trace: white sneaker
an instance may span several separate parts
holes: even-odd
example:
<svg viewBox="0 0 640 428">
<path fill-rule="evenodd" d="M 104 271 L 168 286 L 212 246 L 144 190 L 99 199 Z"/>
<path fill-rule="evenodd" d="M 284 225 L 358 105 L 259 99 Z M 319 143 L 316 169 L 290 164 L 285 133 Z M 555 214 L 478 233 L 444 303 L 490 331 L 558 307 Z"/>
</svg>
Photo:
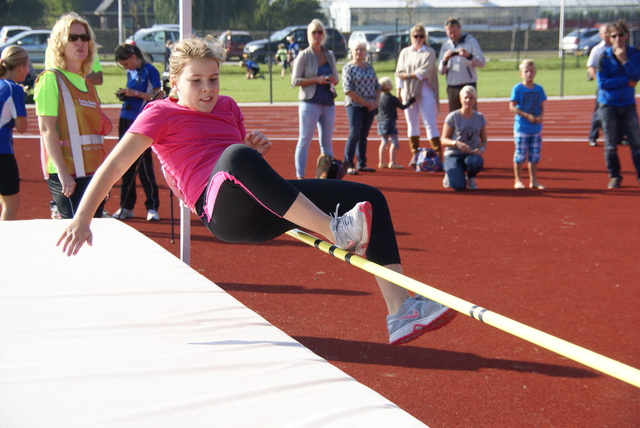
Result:
<svg viewBox="0 0 640 428">
<path fill-rule="evenodd" d="M 448 174 L 445 173 L 442 183 L 443 188 L 450 188 L 450 184 Z"/>
<path fill-rule="evenodd" d="M 372 210 L 371 204 L 367 201 L 359 203 L 353 208 L 342 216 L 337 216 L 339 204 L 336 209 L 336 212 L 331 219 L 330 226 L 336 246 L 347 251 L 351 251 L 360 256 L 365 255 L 368 246 L 371 228 Z"/>
<path fill-rule="evenodd" d="M 475 178 L 468 178 L 467 181 L 467 188 L 470 190 L 476 190 L 478 189 L 477 184 L 475 180 Z"/>
<path fill-rule="evenodd" d="M 123 220 L 129 218 L 133 218 L 134 216 L 133 210 L 131 210 L 124 208 L 120 208 L 110 217 L 117 219 Z"/>
<path fill-rule="evenodd" d="M 457 314 L 457 312 L 441 304 L 418 295 L 415 298 L 411 297 L 407 298 L 396 314 L 387 316 L 387 325 L 389 333 L 389 343 L 393 345 L 399 345 L 412 341 L 425 333 L 437 330 L 443 327 L 452 321 Z"/>
<path fill-rule="evenodd" d="M 160 219 L 158 212 L 155 210 L 152 209 L 147 211 L 147 221 L 159 221 Z"/>
</svg>

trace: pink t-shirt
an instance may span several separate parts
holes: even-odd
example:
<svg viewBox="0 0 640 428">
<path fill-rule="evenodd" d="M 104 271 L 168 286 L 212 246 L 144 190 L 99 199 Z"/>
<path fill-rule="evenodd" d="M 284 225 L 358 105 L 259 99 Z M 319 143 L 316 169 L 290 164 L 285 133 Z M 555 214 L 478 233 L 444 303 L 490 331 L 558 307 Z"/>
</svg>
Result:
<svg viewBox="0 0 640 428">
<path fill-rule="evenodd" d="M 168 183 L 177 195 L 191 210 L 206 187 L 211 172 L 223 151 L 232 144 L 243 143 L 246 134 L 243 116 L 237 104 L 232 98 L 220 95 L 214 108 L 211 113 L 203 113 L 178 105 L 175 100 L 168 98 L 148 104 L 127 132 L 145 135 L 153 140 L 152 149 L 157 155 Z"/>
</svg>

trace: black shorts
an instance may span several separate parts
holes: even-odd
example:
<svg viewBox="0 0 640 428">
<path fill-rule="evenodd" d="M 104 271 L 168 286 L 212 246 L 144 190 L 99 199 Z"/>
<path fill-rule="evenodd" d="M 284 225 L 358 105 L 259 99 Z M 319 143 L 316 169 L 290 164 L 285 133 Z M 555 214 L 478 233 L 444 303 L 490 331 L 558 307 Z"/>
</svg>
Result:
<svg viewBox="0 0 640 428">
<path fill-rule="evenodd" d="M 17 162 L 14 154 L 0 154 L 0 195 L 5 196 L 10 196 L 19 193 L 19 186 L 20 182 L 19 173 Z"/>
</svg>

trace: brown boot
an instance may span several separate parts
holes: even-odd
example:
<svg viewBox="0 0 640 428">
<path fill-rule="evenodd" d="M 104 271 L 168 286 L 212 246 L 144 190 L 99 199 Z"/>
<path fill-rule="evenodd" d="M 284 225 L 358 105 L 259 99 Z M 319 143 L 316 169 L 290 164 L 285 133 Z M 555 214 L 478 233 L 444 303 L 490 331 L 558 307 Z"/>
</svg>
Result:
<svg viewBox="0 0 640 428">
<path fill-rule="evenodd" d="M 442 161 L 442 154 L 440 137 L 435 137 L 430 140 L 430 142 L 431 146 L 434 151 L 440 158 Z"/>
<path fill-rule="evenodd" d="M 416 156 L 419 150 L 420 144 L 420 137 L 418 136 L 410 136 L 409 139 L 410 145 L 410 149 L 412 153 L 412 157 L 409 166 L 411 167 L 415 166 Z"/>
</svg>

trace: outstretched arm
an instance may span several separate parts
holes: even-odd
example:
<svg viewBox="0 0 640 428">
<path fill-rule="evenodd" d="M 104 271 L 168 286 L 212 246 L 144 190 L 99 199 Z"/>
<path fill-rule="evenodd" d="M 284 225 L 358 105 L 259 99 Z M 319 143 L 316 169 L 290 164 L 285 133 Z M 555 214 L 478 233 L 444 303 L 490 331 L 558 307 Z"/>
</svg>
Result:
<svg viewBox="0 0 640 428">
<path fill-rule="evenodd" d="M 57 243 L 59 247 L 62 243 L 62 250 L 69 256 L 77 254 L 86 241 L 88 245 L 92 245 L 92 233 L 90 229 L 91 221 L 95 212 L 114 184 L 153 142 L 150 138 L 140 134 L 127 133 L 110 154 L 94 175 L 82 198 L 80 205 L 72 221 L 65 229 Z"/>
</svg>

